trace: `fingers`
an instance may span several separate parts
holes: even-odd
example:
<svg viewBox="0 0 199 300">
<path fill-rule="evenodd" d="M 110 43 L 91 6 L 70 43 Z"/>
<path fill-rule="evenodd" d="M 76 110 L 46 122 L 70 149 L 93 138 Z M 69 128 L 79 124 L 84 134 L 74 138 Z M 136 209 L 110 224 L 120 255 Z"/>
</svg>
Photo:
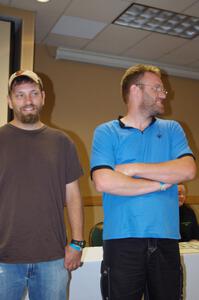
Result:
<svg viewBox="0 0 199 300">
<path fill-rule="evenodd" d="M 77 269 L 82 266 L 82 262 L 80 261 L 81 262 L 72 261 L 68 262 L 65 262 L 64 267 L 65 265 L 65 268 L 69 271 L 73 271 Z"/>
<path fill-rule="evenodd" d="M 70 271 L 76 270 L 78 268 L 82 265 L 81 259 L 82 253 L 82 251 L 79 251 L 74 249 L 70 247 L 66 247 L 65 255 L 65 259 L 64 264 L 65 268 Z"/>
</svg>

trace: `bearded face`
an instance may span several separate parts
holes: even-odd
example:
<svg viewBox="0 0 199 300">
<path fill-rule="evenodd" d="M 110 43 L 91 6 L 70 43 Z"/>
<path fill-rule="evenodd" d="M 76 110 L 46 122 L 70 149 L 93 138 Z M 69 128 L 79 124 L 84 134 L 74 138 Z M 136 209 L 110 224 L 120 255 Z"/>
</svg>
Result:
<svg viewBox="0 0 199 300">
<path fill-rule="evenodd" d="M 161 79 L 156 75 L 152 73 L 146 73 L 138 85 L 141 88 L 142 92 L 142 101 L 140 101 L 140 111 L 145 115 L 152 117 L 163 114 L 165 110 L 165 103 L 167 92 L 164 88 Z"/>
<path fill-rule="evenodd" d="M 40 88 L 36 83 L 32 82 L 25 82 L 27 83 L 22 83 L 14 87 L 9 99 L 9 105 L 12 110 L 13 110 L 14 116 L 15 121 L 21 124 L 36 124 L 40 119 L 40 113 L 44 104 L 44 92 L 40 90 Z"/>
<path fill-rule="evenodd" d="M 42 105 L 36 105 L 38 106 L 33 105 L 25 106 L 21 108 L 20 109 L 20 110 L 15 109 L 14 112 L 15 115 L 18 120 L 25 124 L 34 124 L 38 122 L 40 118 L 40 113 L 42 109 Z"/>
</svg>

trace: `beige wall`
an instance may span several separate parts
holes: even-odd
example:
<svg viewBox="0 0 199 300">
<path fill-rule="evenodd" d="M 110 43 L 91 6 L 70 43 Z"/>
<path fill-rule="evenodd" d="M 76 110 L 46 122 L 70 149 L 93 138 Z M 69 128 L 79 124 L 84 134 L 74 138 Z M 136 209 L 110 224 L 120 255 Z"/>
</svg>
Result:
<svg viewBox="0 0 199 300">
<path fill-rule="evenodd" d="M 34 47 L 34 13 L 16 9 L 0 5 L 0 17 L 4 17 L 6 21 L 11 17 L 18 20 L 22 21 L 22 29 L 21 44 L 20 67 L 22 69 L 33 69 Z M 0 40 L 1 46 L 0 56 L 1 60 L 1 72 L 0 77 L 1 81 L 0 86 L 0 103 L 1 107 L 0 114 L 1 112 L 0 119 L 0 125 L 6 124 L 8 116 L 7 93 L 7 83 L 9 75 L 10 57 L 10 27 L 11 27 L 9 22 L 1 22 L 1 36 Z"/>
<path fill-rule="evenodd" d="M 84 206 L 84 216 L 85 220 L 84 229 L 84 237 L 87 242 L 87 247 L 89 244 L 89 234 L 92 227 L 99 222 L 103 221 L 103 211 L 101 206 Z M 65 210 L 65 217 L 66 223 L 67 235 L 69 240 L 71 239 L 71 235 L 70 228 L 68 225 L 67 210 Z"/>
<path fill-rule="evenodd" d="M 97 195 L 89 179 L 89 159 L 93 130 L 100 123 L 115 118 L 120 114 L 125 114 L 125 108 L 120 98 L 119 83 L 124 70 L 98 66 L 94 65 L 72 62 L 64 60 L 55 60 L 52 54 L 53 49 L 42 46 L 37 46 L 35 58 L 35 70 L 40 73 L 45 82 L 47 92 L 46 107 L 43 113 L 43 120 L 51 125 L 62 129 L 69 133 L 76 143 L 83 166 L 85 171 L 85 175 L 81 182 L 81 188 L 84 196 L 93 195 Z M 166 88 L 169 90 L 166 118 L 175 119 L 181 122 L 188 136 L 190 144 L 199 162 L 199 101 L 198 96 L 199 84 L 198 80 L 193 80 L 168 76 L 170 77 L 164 79 Z M 199 195 L 199 184 L 198 179 L 188 184 L 188 190 L 190 195 Z"/>
<path fill-rule="evenodd" d="M 19 9 L 12 8 L 1 5 L 0 6 L 0 16 L 7 17 L 13 17 L 22 20 L 22 31 L 21 52 L 21 69 L 32 69 L 33 65 L 34 53 L 34 26 L 35 22 L 34 13 L 32 12 Z"/>
<path fill-rule="evenodd" d="M 84 197 L 95 193 L 89 179 L 89 156 L 93 131 L 97 124 L 113 118 L 117 118 L 118 114 L 124 113 L 124 108 L 123 104 L 120 100 L 119 89 L 119 82 L 122 71 L 109 68 L 97 67 L 93 65 L 82 64 L 57 60 L 53 58 L 46 47 L 37 47 L 36 52 L 34 69 L 41 75 L 47 88 L 46 107 L 42 116 L 44 121 L 49 124 L 65 130 L 74 140 L 78 148 L 85 172 L 85 176 L 82 178 L 81 187 Z"/>
<path fill-rule="evenodd" d="M 7 121 L 8 112 L 7 97 L 7 85 L 9 74 L 9 69 L 10 55 L 9 57 L 10 49 L 10 32 L 11 28 L 10 23 L 4 21 L 0 21 L 0 34 L 1 38 L 0 47 L 0 63 L 1 67 L 0 78 L 0 126 L 4 125 Z"/>
</svg>

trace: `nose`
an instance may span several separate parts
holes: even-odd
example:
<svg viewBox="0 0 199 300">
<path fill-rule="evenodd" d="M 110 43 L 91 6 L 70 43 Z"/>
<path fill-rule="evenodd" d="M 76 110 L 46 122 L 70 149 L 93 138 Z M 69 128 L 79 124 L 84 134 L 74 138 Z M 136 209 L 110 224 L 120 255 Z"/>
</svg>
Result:
<svg viewBox="0 0 199 300">
<path fill-rule="evenodd" d="M 25 101 L 26 105 L 29 104 L 33 103 L 32 102 L 32 98 L 30 94 L 27 94 L 25 98 Z"/>
<path fill-rule="evenodd" d="M 166 99 L 167 95 L 167 92 L 162 90 L 162 91 L 159 92 L 159 97 L 162 99 Z"/>
</svg>

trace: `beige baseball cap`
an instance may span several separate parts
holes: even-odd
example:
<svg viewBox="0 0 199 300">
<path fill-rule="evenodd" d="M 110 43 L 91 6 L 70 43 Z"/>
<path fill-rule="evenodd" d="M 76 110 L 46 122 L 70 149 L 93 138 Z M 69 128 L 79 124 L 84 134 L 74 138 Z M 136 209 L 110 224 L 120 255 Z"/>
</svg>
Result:
<svg viewBox="0 0 199 300">
<path fill-rule="evenodd" d="M 37 74 L 30 70 L 20 70 L 18 71 L 17 71 L 10 76 L 8 83 L 8 88 L 10 92 L 10 89 L 14 80 L 18 77 L 22 76 L 26 76 L 32 79 L 35 83 L 40 84 L 43 90 L 43 84 L 41 79 Z"/>
</svg>

